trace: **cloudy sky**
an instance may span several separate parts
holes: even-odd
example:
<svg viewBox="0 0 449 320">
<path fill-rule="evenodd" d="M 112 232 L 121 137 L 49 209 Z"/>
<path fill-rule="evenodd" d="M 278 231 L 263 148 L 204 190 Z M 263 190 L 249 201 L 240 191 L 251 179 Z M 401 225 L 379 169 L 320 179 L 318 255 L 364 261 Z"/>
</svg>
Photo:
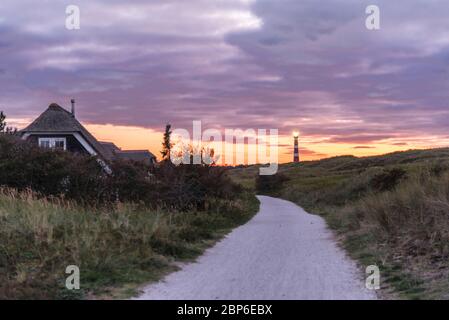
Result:
<svg viewBox="0 0 449 320">
<path fill-rule="evenodd" d="M 291 160 L 291 131 L 301 131 L 301 152 L 304 160 L 343 154 L 368 155 L 398 150 L 444 146 L 449 146 L 449 4 L 446 0 L 416 0 L 402 1 L 380 0 L 154 0 L 119 1 L 115 0 L 78 0 L 64 1 L 0 0 L 0 108 L 8 115 L 11 124 L 22 127 L 42 112 L 52 101 L 68 107 L 70 98 L 77 98 L 77 115 L 98 138 L 115 142 L 125 148 L 149 148 L 156 153 L 159 148 L 160 132 L 167 121 L 179 128 L 190 128 L 193 120 L 202 120 L 204 128 L 277 128 L 281 134 L 281 161 Z M 372 4 L 380 6 L 381 30 L 368 31 L 365 26 L 365 8 Z M 81 11 L 81 30 L 65 29 L 66 5 L 77 4 Z"/>
</svg>

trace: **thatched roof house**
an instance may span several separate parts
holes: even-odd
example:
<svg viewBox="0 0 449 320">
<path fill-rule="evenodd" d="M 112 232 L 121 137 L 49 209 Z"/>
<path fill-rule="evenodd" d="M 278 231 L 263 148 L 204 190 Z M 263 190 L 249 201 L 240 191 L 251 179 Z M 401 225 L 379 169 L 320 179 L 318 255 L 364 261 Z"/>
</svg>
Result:
<svg viewBox="0 0 449 320">
<path fill-rule="evenodd" d="M 112 143 L 99 141 L 75 118 L 75 101 L 72 99 L 72 113 L 66 110 L 57 104 L 51 103 L 47 110 L 43 113 L 27 127 L 20 131 L 22 138 L 38 145 L 42 147 L 66 150 L 72 152 L 92 155 L 97 157 L 106 162 L 121 159 L 138 161 L 142 161 L 150 164 L 155 163 L 156 158 L 152 153 L 147 150 L 122 150 Z"/>
</svg>

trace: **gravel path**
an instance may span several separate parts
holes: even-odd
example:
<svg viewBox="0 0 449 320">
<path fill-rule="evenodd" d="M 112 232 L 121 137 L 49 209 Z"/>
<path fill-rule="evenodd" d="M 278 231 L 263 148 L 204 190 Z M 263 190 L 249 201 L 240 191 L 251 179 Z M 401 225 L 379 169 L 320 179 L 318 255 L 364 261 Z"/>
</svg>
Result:
<svg viewBox="0 0 449 320">
<path fill-rule="evenodd" d="M 342 299 L 376 299 L 374 292 L 365 289 L 362 275 L 355 265 L 336 244 L 322 217 L 309 214 L 295 204 L 284 200 L 259 195 L 261 210 L 250 222 L 236 229 L 220 242 L 210 249 L 194 263 L 185 265 L 180 271 L 168 275 L 163 281 L 147 286 L 138 299 L 163 300 L 200 300 L 204 299 L 241 300 Z"/>
</svg>

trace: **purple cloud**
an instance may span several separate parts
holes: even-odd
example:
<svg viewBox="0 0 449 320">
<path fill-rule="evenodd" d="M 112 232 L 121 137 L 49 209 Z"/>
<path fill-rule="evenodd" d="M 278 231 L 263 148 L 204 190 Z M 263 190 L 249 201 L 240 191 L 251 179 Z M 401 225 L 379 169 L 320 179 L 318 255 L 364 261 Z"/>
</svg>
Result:
<svg viewBox="0 0 449 320">
<path fill-rule="evenodd" d="M 192 120 L 202 120 L 205 127 L 260 128 L 279 128 L 282 134 L 290 134 L 292 130 L 300 129 L 302 135 L 310 137 L 327 136 L 326 142 L 345 142 L 365 144 L 385 140 L 421 136 L 445 136 L 449 123 L 449 21 L 446 15 L 449 10 L 447 1 L 411 0 L 408 5 L 386 0 L 375 1 L 381 10 L 381 31 L 369 31 L 364 27 L 365 9 L 372 1 L 348 0 L 303 1 L 249 0 L 135 1 L 131 3 L 117 0 L 77 1 L 81 11 L 81 30 L 69 31 L 64 28 L 65 8 L 69 1 L 39 3 L 39 10 L 26 10 L 36 4 L 30 0 L 19 1 L 3 0 L 0 6 L 0 106 L 13 118 L 31 118 L 37 116 L 52 100 L 67 105 L 70 97 L 77 97 L 79 117 L 89 123 L 139 126 L 159 129 L 169 120 L 174 126 L 190 128 Z"/>
</svg>

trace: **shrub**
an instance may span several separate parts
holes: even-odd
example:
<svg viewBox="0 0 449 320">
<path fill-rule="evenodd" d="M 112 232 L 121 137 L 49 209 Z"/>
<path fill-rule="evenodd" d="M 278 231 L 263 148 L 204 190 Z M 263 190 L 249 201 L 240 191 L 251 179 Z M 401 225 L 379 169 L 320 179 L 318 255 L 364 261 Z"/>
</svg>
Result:
<svg viewBox="0 0 449 320">
<path fill-rule="evenodd" d="M 283 185 L 286 181 L 290 180 L 283 174 L 281 173 L 277 173 L 274 175 L 259 175 L 256 179 L 256 189 L 258 194 L 272 194 L 278 192 L 283 189 Z"/>
<path fill-rule="evenodd" d="M 242 191 L 240 186 L 234 183 L 227 177 L 225 169 L 213 166 L 201 165 L 185 165 L 175 166 L 170 162 L 164 162 L 157 166 L 149 166 L 140 162 L 126 161 L 115 161 L 110 164 L 113 174 L 107 174 L 100 165 L 96 158 L 59 151 L 47 150 L 34 146 L 15 137 L 3 135 L 0 138 L 0 185 L 22 190 L 30 189 L 44 196 L 62 197 L 88 205 L 109 205 L 116 201 L 137 203 L 152 207 L 165 207 L 183 211 L 193 209 L 203 210 L 208 205 L 208 201 L 213 198 L 230 199 L 234 198 Z"/>
<path fill-rule="evenodd" d="M 226 174 L 226 169 L 218 167 L 202 165 L 185 165 L 175 166 L 168 162 L 164 162 L 160 167 L 155 169 L 154 172 L 156 193 L 159 205 L 171 207 L 181 210 L 188 210 L 193 208 L 204 209 L 207 205 L 209 200 L 214 198 L 227 199 L 235 198 L 243 189 L 232 181 Z"/>
<path fill-rule="evenodd" d="M 104 181 L 105 174 L 101 167 L 94 158 L 58 151 L 45 150 L 31 145 L 14 136 L 1 135 L 0 138 L 0 186 L 7 186 L 20 190 L 31 189 L 44 196 L 62 196 L 85 202 L 98 201 L 104 198 L 105 191 Z"/>
<path fill-rule="evenodd" d="M 406 171 L 401 168 L 393 168 L 385 171 L 374 176 L 370 182 L 370 186 L 376 191 L 382 192 L 383 191 L 389 191 L 395 188 L 399 183 L 406 175 Z"/>
</svg>

